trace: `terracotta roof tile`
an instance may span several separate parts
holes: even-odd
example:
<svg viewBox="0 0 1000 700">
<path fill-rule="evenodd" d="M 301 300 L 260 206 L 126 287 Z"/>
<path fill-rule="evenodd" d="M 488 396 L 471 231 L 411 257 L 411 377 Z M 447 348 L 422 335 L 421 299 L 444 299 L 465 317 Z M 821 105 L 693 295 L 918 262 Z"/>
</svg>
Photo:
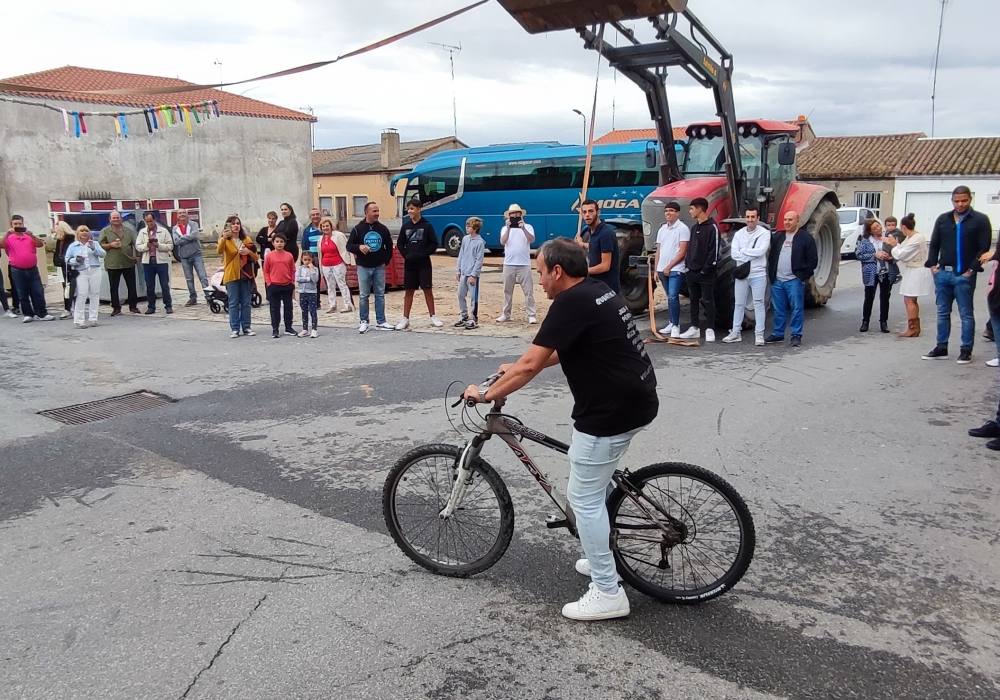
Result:
<svg viewBox="0 0 1000 700">
<path fill-rule="evenodd" d="M 917 140 L 925 134 L 919 133 L 883 135 L 820 137 L 798 155 L 798 173 L 802 179 L 891 178 Z"/>
<path fill-rule="evenodd" d="M 3 81 L 31 87 L 81 91 L 66 93 L 25 92 L 5 93 L 51 100 L 142 108 L 163 104 L 192 103 L 210 100 L 216 100 L 221 113 L 239 116 L 307 121 L 316 121 L 311 115 L 216 89 L 208 89 L 189 92 L 148 95 L 90 95 L 82 91 L 110 89 L 185 86 L 193 84 L 179 79 L 85 68 L 73 66 L 64 67 L 8 78 Z"/>
<path fill-rule="evenodd" d="M 644 129 L 623 129 L 610 131 L 594 141 L 595 145 L 615 144 L 628 143 L 634 140 L 655 140 L 657 136 L 656 130 L 651 128 Z M 673 138 L 676 140 L 682 140 L 686 139 L 685 127 L 673 127 Z"/>
<path fill-rule="evenodd" d="M 967 138 L 921 138 L 916 141 L 896 170 L 897 176 L 970 175 L 1000 175 L 1000 137 L 969 137 Z"/>
</svg>

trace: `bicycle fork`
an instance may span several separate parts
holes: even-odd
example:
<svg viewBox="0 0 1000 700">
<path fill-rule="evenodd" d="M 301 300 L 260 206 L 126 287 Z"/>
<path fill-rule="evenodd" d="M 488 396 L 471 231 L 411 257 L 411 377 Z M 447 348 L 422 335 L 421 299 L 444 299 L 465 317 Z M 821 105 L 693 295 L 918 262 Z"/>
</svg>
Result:
<svg viewBox="0 0 1000 700">
<path fill-rule="evenodd" d="M 447 519 L 451 517 L 461 504 L 469 487 L 472 483 L 472 462 L 479 455 L 485 439 L 481 436 L 477 436 L 470 440 L 460 454 L 458 461 L 458 468 L 449 498 L 445 506 L 439 513 L 440 519 Z"/>
</svg>

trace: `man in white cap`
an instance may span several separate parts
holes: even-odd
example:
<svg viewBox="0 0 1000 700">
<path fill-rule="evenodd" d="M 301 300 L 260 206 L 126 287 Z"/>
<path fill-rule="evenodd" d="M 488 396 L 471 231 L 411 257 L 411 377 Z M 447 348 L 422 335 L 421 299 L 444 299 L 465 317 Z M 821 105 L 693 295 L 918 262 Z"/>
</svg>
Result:
<svg viewBox="0 0 1000 700">
<path fill-rule="evenodd" d="M 535 234 L 531 225 L 523 222 L 527 212 L 515 203 L 510 205 L 504 215 L 507 223 L 501 230 L 500 238 L 505 253 L 503 273 L 504 301 L 502 313 L 496 320 L 501 323 L 511 320 L 514 285 L 519 283 L 524 294 L 529 325 L 537 323 L 531 271 L 530 249 L 535 239 Z"/>
</svg>

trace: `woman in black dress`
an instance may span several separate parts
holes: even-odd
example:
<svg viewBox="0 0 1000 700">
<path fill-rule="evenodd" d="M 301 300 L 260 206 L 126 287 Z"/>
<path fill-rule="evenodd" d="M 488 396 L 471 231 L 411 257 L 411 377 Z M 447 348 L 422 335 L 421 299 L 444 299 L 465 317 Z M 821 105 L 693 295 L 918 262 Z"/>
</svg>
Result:
<svg viewBox="0 0 1000 700">
<path fill-rule="evenodd" d="M 277 225 L 275 233 L 280 233 L 284 235 L 286 239 L 286 245 L 285 249 L 292 255 L 294 260 L 298 261 L 299 249 L 298 243 L 299 237 L 299 228 L 294 210 L 290 204 L 286 203 L 282 203 L 280 207 L 280 211 L 282 219 Z"/>
</svg>

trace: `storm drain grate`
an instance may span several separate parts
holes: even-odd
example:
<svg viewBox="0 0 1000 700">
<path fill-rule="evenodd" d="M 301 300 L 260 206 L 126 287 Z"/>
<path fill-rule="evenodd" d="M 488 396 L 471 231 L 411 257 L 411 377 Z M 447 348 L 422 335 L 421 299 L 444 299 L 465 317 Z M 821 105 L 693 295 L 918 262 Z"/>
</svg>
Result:
<svg viewBox="0 0 1000 700">
<path fill-rule="evenodd" d="M 38 414 L 69 425 L 79 425 L 150 409 L 174 403 L 174 399 L 164 395 L 148 391 L 137 391 L 129 394 L 47 410 L 39 411 Z"/>
</svg>

